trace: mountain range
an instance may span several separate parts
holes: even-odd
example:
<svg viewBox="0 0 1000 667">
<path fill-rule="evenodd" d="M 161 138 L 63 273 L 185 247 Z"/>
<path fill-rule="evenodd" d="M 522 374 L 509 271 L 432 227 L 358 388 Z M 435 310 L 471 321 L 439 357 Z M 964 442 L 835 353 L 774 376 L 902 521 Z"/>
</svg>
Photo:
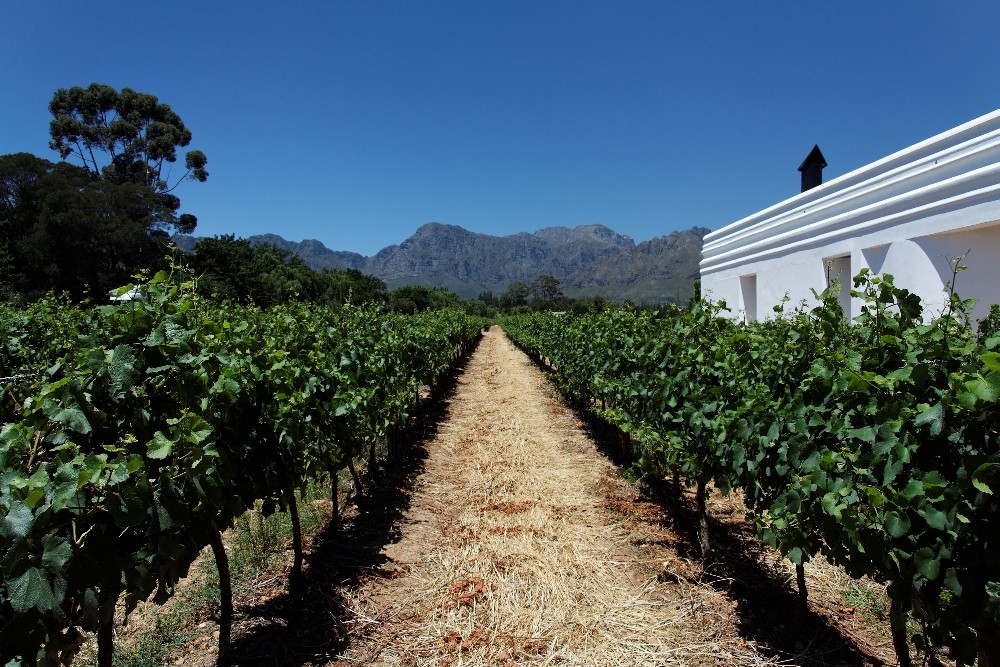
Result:
<svg viewBox="0 0 1000 667">
<path fill-rule="evenodd" d="M 559 279 L 567 296 L 577 297 L 601 295 L 615 301 L 629 300 L 649 303 L 680 302 L 691 296 L 693 281 L 697 277 L 703 239 L 708 229 L 695 227 L 639 243 L 603 225 L 596 224 L 574 227 L 553 227 L 501 237 L 472 232 L 458 226 L 428 222 L 399 245 L 387 246 L 371 257 L 349 252 L 331 250 L 317 240 L 290 241 L 273 234 L 252 236 L 247 239 L 252 244 L 267 243 L 289 250 L 315 270 L 353 268 L 380 278 L 391 288 L 409 284 L 446 288 L 466 298 L 473 298 L 484 292 L 503 293 L 511 282 L 518 281 L 529 283 L 540 275 L 547 274 Z M 183 251 L 193 251 L 198 237 L 179 235 L 174 240 Z"/>
</svg>

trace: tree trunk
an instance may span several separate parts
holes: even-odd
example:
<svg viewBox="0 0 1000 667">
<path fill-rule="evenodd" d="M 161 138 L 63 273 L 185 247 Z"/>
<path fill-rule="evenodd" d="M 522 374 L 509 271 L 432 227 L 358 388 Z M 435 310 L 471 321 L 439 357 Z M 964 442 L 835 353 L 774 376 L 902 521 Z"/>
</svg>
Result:
<svg viewBox="0 0 1000 667">
<path fill-rule="evenodd" d="M 702 555 L 704 557 L 709 555 L 710 549 L 709 528 L 707 514 L 707 485 L 705 481 L 699 480 L 697 485 L 696 494 L 696 498 L 698 525 L 698 540 Z"/>
<path fill-rule="evenodd" d="M 359 476 L 355 468 L 352 458 L 348 457 L 347 462 L 347 466 L 355 485 L 356 497 L 360 503 L 364 498 L 363 487 Z"/>
<path fill-rule="evenodd" d="M 330 474 L 331 476 L 331 498 L 332 502 L 331 517 L 331 526 L 334 532 L 339 531 L 340 527 L 339 490 L 339 477 L 336 470 L 331 468 Z"/>
<path fill-rule="evenodd" d="M 233 615 L 233 597 L 231 583 L 231 576 L 228 557 L 219 532 L 212 532 L 210 543 L 218 570 L 220 595 L 220 614 L 217 665 L 221 667 L 229 664 L 230 659 L 232 619 Z"/>
<path fill-rule="evenodd" d="M 98 654 L 98 667 L 112 667 L 113 663 L 114 647 L 114 622 L 113 617 L 100 625 L 97 632 Z"/>
<path fill-rule="evenodd" d="M 907 610 L 903 608 L 893 596 L 891 600 L 889 616 L 891 633 L 893 644 L 897 657 L 899 667 L 911 667 L 911 662 L 906 630 L 907 620 Z"/>
<path fill-rule="evenodd" d="M 377 438 L 373 438 L 369 448 L 368 463 L 368 473 L 371 478 L 372 474 L 373 476 L 376 469 L 376 458 Z"/>
<path fill-rule="evenodd" d="M 399 438 L 398 433 L 401 429 L 396 424 L 392 424 L 387 429 L 386 439 L 387 447 L 387 459 L 394 459 L 398 453 L 398 442 Z"/>
<path fill-rule="evenodd" d="M 293 552 L 294 556 L 293 565 L 290 577 L 290 583 L 293 588 L 301 582 L 303 555 L 301 526 L 299 516 L 295 491 L 293 489 L 290 495 L 289 510 L 292 527 L 293 539 Z"/>
<path fill-rule="evenodd" d="M 798 590 L 798 593 L 803 604 L 807 603 L 808 596 L 808 592 L 806 584 L 803 564 L 795 564 L 796 581 Z"/>
</svg>

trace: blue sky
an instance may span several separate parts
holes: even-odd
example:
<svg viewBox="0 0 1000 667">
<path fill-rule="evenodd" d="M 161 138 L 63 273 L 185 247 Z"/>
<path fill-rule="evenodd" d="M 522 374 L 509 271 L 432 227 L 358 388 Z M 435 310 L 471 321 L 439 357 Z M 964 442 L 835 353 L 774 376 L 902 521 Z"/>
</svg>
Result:
<svg viewBox="0 0 1000 667">
<path fill-rule="evenodd" d="M 827 158 L 826 181 L 1000 107 L 1000 4 L 996 0 L 820 2 L 621 1 L 373 0 L 276 3 L 272 1 L 139 3 L 0 0 L 0 153 L 26 151 L 54 160 L 59 156 L 48 148 L 48 101 L 57 88 L 99 82 L 155 94 L 181 116 L 208 159 L 209 181 L 179 187 L 183 210 L 199 216 L 198 235 L 277 233 L 293 241 L 316 237 L 330 248 L 371 254 L 408 236 L 428 221 L 459 225 L 476 232 L 503 235 L 550 226 L 601 223 L 641 241 L 694 225 L 718 228 L 797 193 L 800 162 L 817 142 Z"/>
</svg>

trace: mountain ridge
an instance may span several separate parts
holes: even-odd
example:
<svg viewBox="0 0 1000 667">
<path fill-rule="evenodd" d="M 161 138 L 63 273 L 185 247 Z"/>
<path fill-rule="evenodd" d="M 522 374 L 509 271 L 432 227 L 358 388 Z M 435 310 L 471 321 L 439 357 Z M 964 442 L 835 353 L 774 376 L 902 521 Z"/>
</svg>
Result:
<svg viewBox="0 0 1000 667">
<path fill-rule="evenodd" d="M 654 302 L 680 302 L 691 296 L 694 279 L 697 275 L 706 228 L 694 227 L 638 243 L 604 225 L 592 224 L 573 227 L 546 227 L 533 233 L 521 232 L 506 236 L 495 236 L 471 231 L 456 225 L 428 222 L 399 244 L 387 246 L 371 256 L 330 249 L 317 240 L 290 241 L 272 233 L 248 237 L 250 244 L 270 243 L 298 255 L 311 269 L 355 269 L 379 277 L 392 288 L 409 284 L 446 288 L 470 299 L 484 292 L 502 293 L 512 281 L 532 282 L 538 275 L 549 274 L 561 281 L 565 294 L 575 297 L 601 295 L 616 301 Z M 179 235 L 174 242 L 185 252 L 193 251 L 199 237 Z"/>
</svg>

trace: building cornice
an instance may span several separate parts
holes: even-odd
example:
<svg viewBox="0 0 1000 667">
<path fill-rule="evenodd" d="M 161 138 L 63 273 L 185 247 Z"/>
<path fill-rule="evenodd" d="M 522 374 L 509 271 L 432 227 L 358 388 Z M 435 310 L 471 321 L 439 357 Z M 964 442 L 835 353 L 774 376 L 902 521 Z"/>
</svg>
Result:
<svg viewBox="0 0 1000 667">
<path fill-rule="evenodd" d="M 998 110 L 853 171 L 706 235 L 701 266 L 702 275 L 819 243 L 833 243 L 842 238 L 865 235 L 943 210 L 967 206 L 1000 196 L 1000 114 Z"/>
</svg>

